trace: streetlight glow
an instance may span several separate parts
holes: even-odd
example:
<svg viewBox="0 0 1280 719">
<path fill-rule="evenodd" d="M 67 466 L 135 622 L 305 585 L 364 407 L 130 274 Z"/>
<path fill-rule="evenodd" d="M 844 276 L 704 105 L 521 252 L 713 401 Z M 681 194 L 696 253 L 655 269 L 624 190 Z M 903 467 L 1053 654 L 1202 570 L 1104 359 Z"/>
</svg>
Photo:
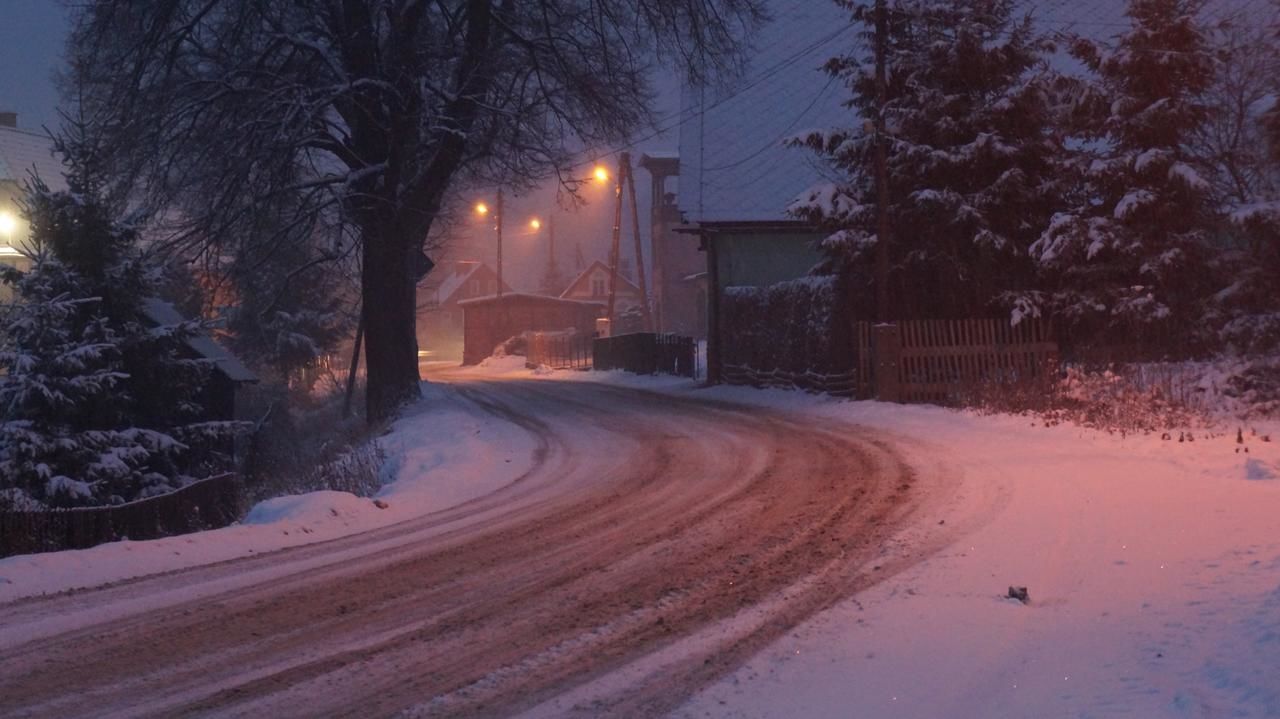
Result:
<svg viewBox="0 0 1280 719">
<path fill-rule="evenodd" d="M 542 224 L 538 218 L 534 218 L 529 221 L 530 228 L 536 231 L 540 229 Z"/>
<path fill-rule="evenodd" d="M 489 208 L 484 202 L 480 202 L 475 205 L 475 212 L 482 216 L 487 215 Z"/>
<path fill-rule="evenodd" d="M 603 165 L 597 165 L 594 170 L 594 178 L 599 182 L 607 182 L 609 178 L 609 172 Z"/>
<path fill-rule="evenodd" d="M 10 212 L 0 211 L 0 235 L 8 237 L 13 235 L 17 228 L 17 220 Z"/>
</svg>

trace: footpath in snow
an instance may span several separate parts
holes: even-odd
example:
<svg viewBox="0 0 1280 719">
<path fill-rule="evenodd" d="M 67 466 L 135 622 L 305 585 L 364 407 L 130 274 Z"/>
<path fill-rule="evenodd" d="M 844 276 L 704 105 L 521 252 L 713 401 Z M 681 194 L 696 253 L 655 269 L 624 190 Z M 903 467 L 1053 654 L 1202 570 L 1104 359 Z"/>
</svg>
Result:
<svg viewBox="0 0 1280 719">
<path fill-rule="evenodd" d="M 527 432 L 464 399 L 449 385 L 422 383 L 423 398 L 377 440 L 388 459 L 382 470 L 383 489 L 376 495 L 387 507 L 379 508 L 371 498 L 361 498 L 346 492 L 322 491 L 271 499 L 254 506 L 242 523 L 221 529 L 149 541 L 108 543 L 90 549 L 0 558 L 0 602 L 207 564 L 342 537 L 429 514 L 490 493 L 514 480 L 530 468 L 536 442 Z"/>
</svg>

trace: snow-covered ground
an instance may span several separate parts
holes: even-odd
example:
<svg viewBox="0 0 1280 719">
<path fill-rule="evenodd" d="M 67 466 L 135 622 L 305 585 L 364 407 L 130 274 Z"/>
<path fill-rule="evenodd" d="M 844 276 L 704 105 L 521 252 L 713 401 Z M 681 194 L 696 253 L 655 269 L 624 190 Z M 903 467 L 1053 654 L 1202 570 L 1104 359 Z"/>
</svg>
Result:
<svg viewBox="0 0 1280 719">
<path fill-rule="evenodd" d="M 843 401 L 800 393 L 729 387 L 698 389 L 687 381 L 612 373 L 542 373 L 538 377 L 612 383 L 789 410 L 829 423 L 872 426 L 910 439 L 902 447 L 922 462 L 939 460 L 964 476 L 963 490 L 936 522 L 972 522 L 976 528 L 930 559 L 817 617 L 693 699 L 679 714 L 715 717 L 1269 717 L 1280 716 L 1280 434 L 1278 425 L 1243 426 L 1245 443 L 1238 444 L 1234 424 L 1181 443 L 1154 435 L 1123 438 L 1070 426 L 1047 427 L 1029 418 L 979 415 L 930 407 Z M 529 373 L 508 360 L 483 370 L 513 377 Z M 1011 584 L 1029 587 L 1030 603 L 1025 605 L 1005 596 Z"/>
<path fill-rule="evenodd" d="M 529 469 L 535 447 L 531 434 L 464 399 L 449 385 L 423 383 L 424 399 L 378 440 L 389 458 L 383 469 L 384 488 L 376 497 L 387 506 L 380 508 L 371 500 L 343 492 L 324 491 L 267 500 L 253 507 L 243 523 L 221 529 L 149 541 L 111 543 L 84 550 L 0 558 L 0 601 L 117 581 L 341 537 L 411 519 L 491 493 Z"/>
<path fill-rule="evenodd" d="M 726 387 L 703 389 L 688 380 L 612 373 L 529 371 L 521 358 L 502 358 L 461 372 L 479 377 L 605 382 L 662 392 L 776 408 L 810 417 L 825 426 L 869 426 L 902 438 L 900 450 L 924 467 L 940 465 L 963 478 L 958 494 L 922 521 L 965 528 L 959 539 L 926 560 L 813 618 L 692 699 L 677 714 L 693 717 L 1021 717 L 1025 716 L 1280 717 L 1280 425 L 1243 426 L 1244 444 L 1237 444 L 1234 424 L 1214 433 L 1196 430 L 1192 441 L 1163 440 L 1159 435 L 1121 437 L 1070 426 L 1045 427 L 1034 419 L 840 400 L 801 393 Z M 336 537 L 407 519 L 489 493 L 520 475 L 532 463 L 533 439 L 524 431 L 483 411 L 450 386 L 426 384 L 427 400 L 380 439 L 389 454 L 384 510 L 351 495 L 322 493 L 272 500 L 256 507 L 245 524 L 197 535 L 0 560 L 0 600 L 142 575 Z M 1010 585 L 1028 586 L 1031 601 L 1025 605 L 1004 596 Z"/>
</svg>

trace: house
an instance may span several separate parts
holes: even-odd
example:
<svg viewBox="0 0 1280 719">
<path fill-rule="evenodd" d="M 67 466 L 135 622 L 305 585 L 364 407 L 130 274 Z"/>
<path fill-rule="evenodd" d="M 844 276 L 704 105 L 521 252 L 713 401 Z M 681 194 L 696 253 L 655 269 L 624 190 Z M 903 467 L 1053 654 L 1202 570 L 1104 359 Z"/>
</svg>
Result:
<svg viewBox="0 0 1280 719">
<path fill-rule="evenodd" d="M 593 262 L 575 277 L 560 295 L 561 299 L 596 303 L 607 309 L 610 292 L 611 270 L 604 262 L 598 260 Z M 629 266 L 621 266 L 617 274 L 617 282 L 614 311 L 616 317 L 621 317 L 639 309 L 642 303 L 642 293 L 638 285 L 629 278 Z"/>
<path fill-rule="evenodd" d="M 585 301 L 519 293 L 505 293 L 500 296 L 490 296 L 463 300 L 458 303 L 464 313 L 464 335 L 463 364 L 473 365 L 490 356 L 498 345 L 513 337 L 532 331 L 558 331 L 572 330 L 582 335 L 594 334 L 596 319 L 605 314 L 607 301 Z"/>
<path fill-rule="evenodd" d="M 17 113 L 0 111 L 0 262 L 24 270 L 29 269 L 30 261 L 24 254 L 26 243 L 30 236 L 29 224 L 21 215 L 21 203 L 23 199 L 25 183 L 34 175 L 55 191 L 66 189 L 62 163 L 54 154 L 53 141 L 45 135 L 17 129 Z M 0 285 L 0 302 L 11 300 L 11 289 Z"/>
<path fill-rule="evenodd" d="M 848 116 L 841 104 L 847 92 L 841 83 L 831 81 L 819 68 L 830 57 L 857 42 L 859 29 L 851 24 L 849 12 L 826 0 L 774 0 L 769 7 L 776 19 L 763 27 L 754 39 L 756 50 L 741 87 L 718 91 L 709 87 L 686 86 L 682 93 L 676 206 L 684 224 L 668 226 L 665 242 L 672 245 L 684 243 L 683 251 L 702 250 L 702 272 L 685 275 L 705 288 L 701 296 L 707 340 L 708 380 L 718 382 L 721 344 L 718 323 L 721 297 L 729 287 L 761 287 L 805 276 L 821 258 L 816 248 L 825 233 L 786 214 L 786 205 L 819 178 L 809 153 L 783 146 L 783 139 L 807 128 L 836 124 Z M 650 160 L 650 175 L 670 169 Z"/>
<path fill-rule="evenodd" d="M 496 295 L 498 284 L 496 272 L 483 262 L 467 260 L 442 261 L 420 284 L 417 291 L 417 332 L 419 352 L 422 358 L 458 360 L 462 358 L 464 341 L 464 312 L 459 303 L 465 300 Z M 503 294 L 513 291 L 504 281 Z"/>
</svg>

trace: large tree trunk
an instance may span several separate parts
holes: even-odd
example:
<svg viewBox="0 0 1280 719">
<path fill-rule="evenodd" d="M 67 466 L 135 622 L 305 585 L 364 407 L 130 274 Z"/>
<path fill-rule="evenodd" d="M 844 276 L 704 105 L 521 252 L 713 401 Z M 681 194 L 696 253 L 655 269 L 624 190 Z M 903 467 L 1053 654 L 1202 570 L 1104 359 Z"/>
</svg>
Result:
<svg viewBox="0 0 1280 719">
<path fill-rule="evenodd" d="M 415 244 L 405 237 L 405 233 L 381 223 L 371 223 L 363 229 L 362 299 L 365 322 L 365 345 L 367 376 L 366 419 L 372 424 L 391 417 L 400 406 L 420 396 L 416 335 L 416 318 L 415 283 L 410 256 Z"/>
</svg>

